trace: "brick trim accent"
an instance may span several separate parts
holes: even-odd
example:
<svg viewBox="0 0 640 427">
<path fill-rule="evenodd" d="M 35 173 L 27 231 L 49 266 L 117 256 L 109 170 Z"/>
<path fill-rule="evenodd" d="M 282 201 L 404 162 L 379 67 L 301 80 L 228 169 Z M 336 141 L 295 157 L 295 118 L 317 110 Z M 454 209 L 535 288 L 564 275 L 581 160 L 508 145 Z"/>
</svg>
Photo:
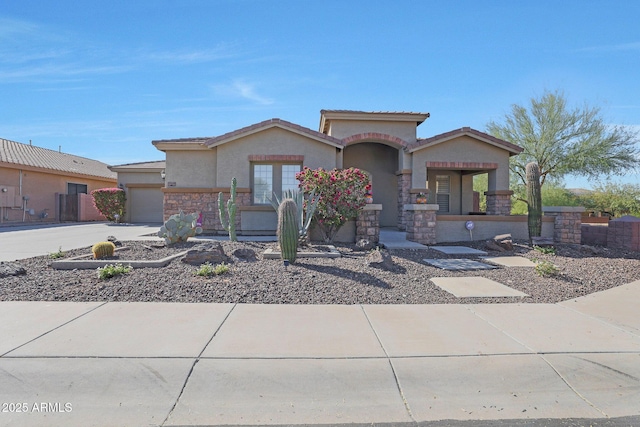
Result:
<svg viewBox="0 0 640 427">
<path fill-rule="evenodd" d="M 498 163 L 488 162 L 441 162 L 429 161 L 425 163 L 427 168 L 450 169 L 478 169 L 482 170 L 489 169 L 498 169 Z"/>
<path fill-rule="evenodd" d="M 304 155 L 249 155 L 248 158 L 249 161 L 279 161 L 277 162 L 283 161 L 287 161 L 304 162 Z"/>
<path fill-rule="evenodd" d="M 391 135 L 375 132 L 369 132 L 365 133 L 362 133 L 350 136 L 342 140 L 345 145 L 363 141 L 382 141 L 390 143 L 397 148 L 399 147 L 404 148 L 408 146 L 408 143 L 402 139 Z"/>
</svg>

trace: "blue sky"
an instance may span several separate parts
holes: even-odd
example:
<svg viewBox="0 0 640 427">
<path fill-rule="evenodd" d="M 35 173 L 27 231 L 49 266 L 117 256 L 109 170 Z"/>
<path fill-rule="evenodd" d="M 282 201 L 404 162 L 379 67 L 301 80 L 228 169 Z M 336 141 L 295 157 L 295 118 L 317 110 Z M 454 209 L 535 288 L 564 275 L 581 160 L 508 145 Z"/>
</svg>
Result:
<svg viewBox="0 0 640 427">
<path fill-rule="evenodd" d="M 304 1 L 224 0 L 198 1 L 126 0 L 82 1 L 6 0 L 0 7 L 0 137 L 76 154 L 113 164 L 163 159 L 163 154 L 151 145 L 153 139 L 216 136 L 275 116 L 317 130 L 320 109 L 429 112 L 432 116 L 418 128 L 419 137 L 428 137 L 466 125 L 483 131 L 488 120 L 501 120 L 513 104 L 523 104 L 547 90 L 562 90 L 572 104 L 600 106 L 608 123 L 640 127 L 640 1 L 418 1 L 338 0 Z M 569 178 L 566 185 L 588 187 L 593 183 Z M 639 174 L 618 179 L 638 183 Z"/>
</svg>

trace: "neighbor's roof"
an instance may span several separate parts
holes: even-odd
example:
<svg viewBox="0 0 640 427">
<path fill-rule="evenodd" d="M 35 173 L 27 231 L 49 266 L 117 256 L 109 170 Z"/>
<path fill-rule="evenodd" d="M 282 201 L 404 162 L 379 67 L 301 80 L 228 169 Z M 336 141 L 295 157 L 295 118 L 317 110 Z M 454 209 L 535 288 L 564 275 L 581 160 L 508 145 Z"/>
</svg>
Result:
<svg viewBox="0 0 640 427">
<path fill-rule="evenodd" d="M 214 147 L 239 138 L 243 137 L 271 128 L 275 127 L 287 130 L 328 144 L 339 148 L 343 148 L 344 144 L 341 140 L 299 125 L 277 118 L 273 118 L 219 136 L 209 139 L 205 144 L 209 147 Z"/>
<path fill-rule="evenodd" d="M 396 121 L 415 122 L 417 126 L 424 122 L 429 117 L 431 113 L 413 112 L 385 111 L 373 111 L 371 112 L 355 110 L 328 110 L 324 109 L 320 111 L 321 115 L 319 128 L 321 132 L 326 133 L 329 131 L 329 125 L 331 121 L 336 119 L 347 120 L 357 120 Z"/>
<path fill-rule="evenodd" d="M 127 171 L 131 172 L 138 171 L 145 171 L 147 170 L 152 171 L 158 169 L 164 169 L 166 165 L 166 160 L 160 160 L 158 161 L 152 161 L 132 163 L 110 166 L 109 165 L 109 169 L 113 171 Z"/>
<path fill-rule="evenodd" d="M 48 170 L 54 173 L 73 174 L 82 175 L 112 180 L 116 180 L 116 173 L 109 170 L 107 164 L 94 160 L 78 156 L 31 145 L 8 140 L 0 138 L 0 164 L 20 166 Z"/>
<path fill-rule="evenodd" d="M 424 139 L 419 139 L 408 147 L 408 152 L 414 152 L 420 149 L 435 145 L 462 136 L 469 136 L 473 138 L 506 150 L 512 155 L 518 154 L 522 152 L 523 148 L 504 140 L 495 137 L 486 133 L 467 127 L 458 129 Z"/>
</svg>

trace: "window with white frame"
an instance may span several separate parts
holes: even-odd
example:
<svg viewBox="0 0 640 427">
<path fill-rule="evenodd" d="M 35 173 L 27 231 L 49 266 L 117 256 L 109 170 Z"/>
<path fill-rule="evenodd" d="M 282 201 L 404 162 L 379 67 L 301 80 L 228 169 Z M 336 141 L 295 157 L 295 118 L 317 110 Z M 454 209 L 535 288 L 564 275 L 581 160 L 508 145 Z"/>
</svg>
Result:
<svg viewBox="0 0 640 427">
<path fill-rule="evenodd" d="M 295 190 L 298 189 L 298 182 L 295 177 L 296 173 L 301 172 L 301 164 L 279 163 L 252 163 L 252 184 L 253 204 L 259 205 L 264 204 L 269 204 L 274 192 L 281 199 L 283 192 L 291 189 Z"/>
<path fill-rule="evenodd" d="M 438 213 L 450 213 L 450 175 L 436 175 L 436 202 L 439 206 Z"/>
</svg>

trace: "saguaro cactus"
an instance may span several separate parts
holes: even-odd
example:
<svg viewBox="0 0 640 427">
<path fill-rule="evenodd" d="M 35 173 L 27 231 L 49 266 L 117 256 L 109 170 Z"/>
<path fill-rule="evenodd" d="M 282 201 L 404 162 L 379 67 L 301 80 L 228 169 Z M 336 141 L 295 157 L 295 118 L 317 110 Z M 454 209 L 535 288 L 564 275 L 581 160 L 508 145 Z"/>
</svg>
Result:
<svg viewBox="0 0 640 427">
<path fill-rule="evenodd" d="M 528 225 L 529 237 L 530 243 L 533 239 L 531 238 L 541 236 L 542 222 L 542 209 L 540 176 L 540 172 L 538 164 L 534 162 L 526 164 L 526 179 L 528 210 Z"/>
<path fill-rule="evenodd" d="M 225 206 L 223 198 L 223 193 L 219 191 L 218 200 L 218 207 L 220 219 L 223 229 L 229 233 L 229 237 L 231 241 L 237 241 L 236 230 L 236 220 L 235 222 L 237 208 L 236 201 L 236 193 L 237 181 L 235 177 L 232 179 L 230 191 L 230 197 Z"/>
<path fill-rule="evenodd" d="M 277 237 L 281 252 L 281 259 L 287 260 L 291 263 L 295 262 L 297 254 L 299 231 L 298 216 L 298 207 L 293 199 L 284 199 L 279 206 L 278 211 L 278 216 Z"/>
</svg>

